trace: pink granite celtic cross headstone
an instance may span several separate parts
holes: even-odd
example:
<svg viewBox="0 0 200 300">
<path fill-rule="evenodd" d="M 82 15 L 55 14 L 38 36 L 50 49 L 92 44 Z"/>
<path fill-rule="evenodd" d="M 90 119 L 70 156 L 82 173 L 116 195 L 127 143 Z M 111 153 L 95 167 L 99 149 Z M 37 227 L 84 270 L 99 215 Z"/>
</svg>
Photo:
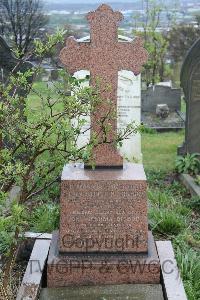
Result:
<svg viewBox="0 0 200 300">
<path fill-rule="evenodd" d="M 160 263 L 157 255 L 155 242 L 151 232 L 148 232 L 147 203 L 147 186 L 145 173 L 142 164 L 125 163 L 123 169 L 115 170 L 111 169 L 99 170 L 98 168 L 94 171 L 83 168 L 83 164 L 67 164 L 63 170 L 61 180 L 61 195 L 60 199 L 61 211 L 59 232 L 54 232 L 49 254 L 47 272 L 48 287 L 55 287 L 97 285 L 134 284 L 138 283 L 149 284 L 160 284 Z M 116 117 L 106 121 L 112 124 L 109 136 L 109 143 L 105 143 L 99 123 L 108 111 L 108 98 L 114 108 L 117 109 L 117 87 L 119 70 L 130 70 L 138 74 L 142 65 L 147 60 L 147 54 L 140 39 L 136 39 L 131 43 L 118 41 L 117 34 L 117 26 L 122 17 L 121 13 L 115 12 L 106 5 L 101 5 L 96 11 L 88 14 L 88 18 L 91 28 L 91 42 L 80 43 L 71 38 L 67 39 L 67 46 L 61 51 L 61 60 L 71 73 L 82 69 L 91 71 L 91 85 L 95 87 L 97 78 L 100 83 L 100 95 L 102 100 L 95 109 L 91 111 L 91 132 L 99 135 L 101 144 L 94 149 L 93 156 L 97 167 L 119 167 L 123 166 L 122 158 L 118 153 L 114 142 L 117 132 L 117 126 Z M 109 84 L 111 88 L 106 88 Z"/>
<path fill-rule="evenodd" d="M 118 71 L 123 70 L 128 70 L 133 71 L 135 75 L 139 74 L 142 66 L 147 61 L 147 51 L 143 48 L 143 44 L 140 38 L 136 38 L 133 42 L 119 42 L 117 30 L 119 21 L 123 20 L 123 15 L 119 12 L 115 12 L 107 5 L 103 4 L 96 11 L 88 13 L 87 18 L 91 28 L 91 42 L 78 42 L 72 37 L 68 38 L 66 42 L 66 47 L 61 51 L 60 56 L 61 60 L 71 74 L 79 70 L 89 70 L 91 77 L 90 84 L 95 87 L 98 80 L 100 87 L 100 96 L 103 100 L 95 112 L 91 114 L 91 132 L 96 134 L 99 138 L 99 145 L 93 149 L 93 157 L 96 167 L 123 167 L 123 160 L 118 152 L 114 142 L 117 135 L 117 122 L 116 118 L 108 118 L 106 122 L 111 128 L 106 142 L 104 142 L 101 132 L 102 129 L 101 122 L 109 110 L 106 99 L 112 102 L 116 112 L 117 108 L 117 95 Z"/>
</svg>

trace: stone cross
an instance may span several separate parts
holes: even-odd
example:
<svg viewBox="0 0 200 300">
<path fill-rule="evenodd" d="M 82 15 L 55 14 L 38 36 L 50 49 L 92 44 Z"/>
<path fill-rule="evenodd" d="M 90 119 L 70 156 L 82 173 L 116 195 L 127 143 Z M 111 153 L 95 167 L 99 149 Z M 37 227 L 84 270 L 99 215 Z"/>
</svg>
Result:
<svg viewBox="0 0 200 300">
<path fill-rule="evenodd" d="M 100 96 L 102 100 L 95 112 L 91 112 L 91 133 L 98 136 L 99 145 L 94 148 L 92 157 L 96 167 L 123 167 L 123 159 L 118 152 L 115 142 L 117 133 L 117 122 L 116 118 L 112 116 L 106 120 L 106 124 L 110 127 L 109 135 L 106 141 L 103 139 L 102 130 L 102 121 L 108 113 L 109 108 L 108 101 L 112 104 L 113 109 L 117 111 L 117 95 L 118 71 L 123 70 L 128 70 L 133 71 L 135 75 L 139 74 L 142 66 L 146 61 L 148 56 L 141 39 L 137 38 L 132 42 L 118 42 L 118 23 L 123 19 L 123 15 L 119 12 L 115 12 L 108 5 L 102 4 L 96 11 L 88 13 L 87 18 L 91 28 L 91 42 L 78 42 L 72 37 L 68 38 L 66 42 L 66 47 L 61 50 L 60 57 L 61 61 L 66 67 L 68 71 L 72 74 L 79 70 L 90 70 L 90 82 L 91 86 L 95 87 L 98 81 L 100 92 Z"/>
</svg>

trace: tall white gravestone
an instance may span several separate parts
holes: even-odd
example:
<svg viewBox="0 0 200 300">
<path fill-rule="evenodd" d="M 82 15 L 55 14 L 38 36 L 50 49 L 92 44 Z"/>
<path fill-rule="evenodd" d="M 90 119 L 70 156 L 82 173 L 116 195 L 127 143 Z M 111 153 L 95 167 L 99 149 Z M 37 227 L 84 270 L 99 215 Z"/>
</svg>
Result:
<svg viewBox="0 0 200 300">
<path fill-rule="evenodd" d="M 118 129 L 122 129 L 135 120 L 136 124 L 141 124 L 141 75 L 135 76 L 132 71 L 121 70 L 118 74 L 118 103 L 117 107 L 118 113 L 118 119 L 117 121 L 118 125 Z M 128 139 L 123 141 L 123 145 L 119 150 L 125 159 L 131 161 L 142 162 L 141 145 L 141 136 L 138 132 L 137 134 L 132 134 Z M 79 136 L 78 142 L 78 146 L 82 146 L 88 143 L 90 138 L 90 119 L 91 118 L 87 117 L 85 126 L 83 126 L 82 131 L 85 133 Z M 82 70 L 75 73 L 74 76 L 78 79 L 84 79 L 91 74 L 86 70 Z M 129 37 L 119 36 L 119 40 L 124 41 L 132 41 Z M 78 40 L 83 42 L 90 41 L 90 37 L 88 36 Z M 89 80 L 86 80 L 81 86 L 89 86 Z"/>
</svg>

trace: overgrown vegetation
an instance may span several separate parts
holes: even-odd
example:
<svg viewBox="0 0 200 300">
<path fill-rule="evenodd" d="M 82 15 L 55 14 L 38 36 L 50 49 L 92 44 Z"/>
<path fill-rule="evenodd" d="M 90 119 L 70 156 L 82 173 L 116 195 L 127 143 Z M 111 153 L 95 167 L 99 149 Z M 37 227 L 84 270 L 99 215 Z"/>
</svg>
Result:
<svg viewBox="0 0 200 300">
<path fill-rule="evenodd" d="M 182 173 L 189 174 L 194 177 L 194 183 L 196 183 L 199 187 L 200 185 L 200 155 L 199 153 L 195 153 L 191 154 L 188 153 L 184 156 L 178 156 L 176 160 L 176 171 L 180 174 L 184 174 Z"/>
<path fill-rule="evenodd" d="M 54 204 L 59 194 L 59 181 L 63 165 L 68 162 L 83 161 L 95 166 L 91 154 L 92 149 L 102 143 L 108 143 L 117 146 L 122 140 L 138 130 L 137 126 L 131 123 L 114 138 L 110 138 L 111 122 L 117 115 L 111 102 L 107 100 L 107 109 L 105 117 L 102 117 L 98 124 L 99 131 L 93 131 L 89 144 L 79 147 L 77 142 L 86 121 L 85 117 L 89 115 L 91 111 L 97 111 L 101 104 L 98 82 L 96 87 L 82 87 L 81 82 L 72 77 L 64 70 L 59 72 L 59 79 L 52 86 L 40 91 L 35 86 L 34 81 L 38 76 L 41 70 L 40 66 L 45 56 L 52 52 L 58 43 L 62 43 L 64 32 L 59 30 L 55 35 L 48 36 L 45 45 L 39 40 L 35 41 L 34 57 L 37 57 L 38 65 L 23 73 L 12 71 L 5 84 L 0 83 L 0 230 L 1 234 L 0 241 L 0 252 L 6 255 L 6 261 L 2 278 L 4 290 L 8 289 L 10 273 L 14 263 L 19 243 L 24 231 L 31 227 L 36 230 L 47 231 L 53 230 L 58 225 L 58 210 Z M 19 186 L 21 190 L 19 199 L 11 201 L 9 197 L 10 189 L 14 186 Z M 38 106 L 31 106 L 30 101 L 36 101 Z M 28 217 L 33 211 L 32 220 Z M 43 200 L 43 205 L 38 208 Z M 18 63 L 23 64 L 23 60 Z"/>
<path fill-rule="evenodd" d="M 147 86 L 154 85 L 159 82 L 171 80 L 179 87 L 180 83 L 180 71 L 183 60 L 189 50 L 198 38 L 200 33 L 199 18 L 199 14 L 195 15 L 196 22 L 188 24 L 177 22 L 177 1 L 174 2 L 174 7 L 170 9 L 167 6 L 164 1 L 152 0 L 144 0 L 143 5 L 144 13 L 138 11 L 133 14 L 133 36 L 141 35 L 144 41 L 144 45 L 149 54 L 149 58 L 142 74 L 142 77 Z M 163 27 L 163 15 L 165 15 L 165 24 Z M 142 28 L 142 30 L 138 30 L 138 28 Z"/>
<path fill-rule="evenodd" d="M 31 231 L 36 232 L 44 232 L 51 233 L 55 230 L 59 228 L 59 205 L 53 202 L 49 202 L 47 203 L 42 203 L 37 206 L 33 211 L 32 216 L 29 223 L 30 229 Z"/>
<path fill-rule="evenodd" d="M 160 178 L 160 174 L 155 171 L 148 173 L 149 185 L 149 191 L 148 196 L 150 203 L 149 216 L 150 224 L 156 238 L 159 239 L 170 239 L 173 244 L 178 264 L 187 294 L 189 300 L 200 300 L 200 221 L 199 223 L 200 212 L 199 208 L 200 202 L 199 198 L 192 198 L 185 189 L 176 179 L 173 175 L 165 173 Z M 157 176 L 157 181 L 154 180 Z"/>
<path fill-rule="evenodd" d="M 196 175 L 200 173 L 200 154 L 196 153 L 190 154 L 188 153 L 184 156 L 178 156 L 176 160 L 176 169 L 179 174 L 185 173 L 193 175 Z"/>
<path fill-rule="evenodd" d="M 134 16 L 135 25 L 135 29 L 133 32 L 134 35 L 140 35 L 144 40 L 144 45 L 148 52 L 149 56 L 148 62 L 145 65 L 143 75 L 143 79 L 148 87 L 150 85 L 155 85 L 157 82 L 164 81 L 166 77 L 170 75 L 170 69 L 166 61 L 168 46 L 169 43 L 167 37 L 167 32 L 159 32 L 158 29 L 161 25 L 161 17 L 162 12 L 167 9 L 160 2 L 152 0 L 145 0 L 143 3 L 145 12 L 144 20 L 140 25 L 137 21 L 137 16 Z M 172 22 L 172 15 L 169 19 L 169 23 L 168 28 Z M 142 31 L 136 30 L 140 27 L 142 27 Z"/>
<path fill-rule="evenodd" d="M 175 170 L 175 164 L 177 148 L 182 142 L 184 137 L 184 132 L 179 132 L 175 133 L 171 132 L 169 133 L 143 134 L 142 139 L 142 148 L 145 170 L 146 170 L 149 187 L 148 195 L 149 203 L 149 221 L 156 239 L 168 239 L 172 241 L 174 247 L 175 253 L 188 298 L 190 300 L 200 300 L 200 235 L 200 198 L 191 196 L 184 186 L 179 182 Z"/>
<path fill-rule="evenodd" d="M 178 182 L 172 163 L 170 169 L 168 164 L 161 165 L 161 170 L 155 170 L 158 165 L 158 158 L 148 156 L 146 168 L 149 186 L 148 198 L 150 203 L 149 216 L 149 221 L 155 237 L 158 239 L 170 239 L 173 244 L 178 264 L 187 294 L 189 300 L 200 300 L 200 234 L 200 197 L 191 197 L 183 185 Z M 174 150 L 172 146 L 168 153 L 166 153 L 160 144 L 165 138 L 165 134 L 158 134 L 154 140 L 154 146 L 157 150 L 157 152 L 162 154 L 162 161 L 166 161 L 169 157 L 173 160 L 174 154 Z M 146 161 L 145 155 L 146 155 L 147 136 L 143 135 L 143 140 L 144 160 Z M 173 142 L 173 133 L 169 133 Z M 179 144 L 178 139 L 177 141 L 177 147 Z M 178 133 L 174 134 L 178 137 Z"/>
</svg>

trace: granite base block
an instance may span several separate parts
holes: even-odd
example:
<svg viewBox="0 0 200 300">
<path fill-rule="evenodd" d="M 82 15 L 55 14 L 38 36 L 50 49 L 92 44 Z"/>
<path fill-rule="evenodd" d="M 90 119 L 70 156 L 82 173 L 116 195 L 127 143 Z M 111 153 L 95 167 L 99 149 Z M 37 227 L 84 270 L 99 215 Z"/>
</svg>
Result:
<svg viewBox="0 0 200 300">
<path fill-rule="evenodd" d="M 69 164 L 65 166 L 62 174 L 61 193 L 61 199 L 60 204 L 61 206 L 59 251 L 64 253 L 79 252 L 87 253 L 90 252 L 111 252 L 143 253 L 147 252 L 148 227 L 147 212 L 147 187 L 146 178 L 143 165 L 139 164 L 127 163 L 122 170 L 113 169 L 107 170 L 86 170 L 82 164 Z"/>
<path fill-rule="evenodd" d="M 109 300 L 120 300 L 124 299 L 129 300 L 164 300 L 163 295 L 162 286 L 158 284 L 153 285 L 145 284 L 136 284 L 132 285 L 130 284 L 128 285 L 122 285 L 102 286 L 84 287 L 80 287 L 72 288 L 74 287 L 56 288 L 46 288 L 41 290 L 40 300 L 89 300 L 87 299 L 94 300 L 104 299 Z"/>
<path fill-rule="evenodd" d="M 149 231 L 148 246 L 148 254 L 117 253 L 72 253 L 60 254 L 58 248 L 58 244 L 59 237 L 58 232 L 54 232 L 48 260 L 47 273 L 47 286 L 52 288 L 55 287 L 76 286 L 87 285 L 98 285 L 121 284 L 135 283 L 160 284 L 160 264 L 152 234 Z"/>
</svg>

